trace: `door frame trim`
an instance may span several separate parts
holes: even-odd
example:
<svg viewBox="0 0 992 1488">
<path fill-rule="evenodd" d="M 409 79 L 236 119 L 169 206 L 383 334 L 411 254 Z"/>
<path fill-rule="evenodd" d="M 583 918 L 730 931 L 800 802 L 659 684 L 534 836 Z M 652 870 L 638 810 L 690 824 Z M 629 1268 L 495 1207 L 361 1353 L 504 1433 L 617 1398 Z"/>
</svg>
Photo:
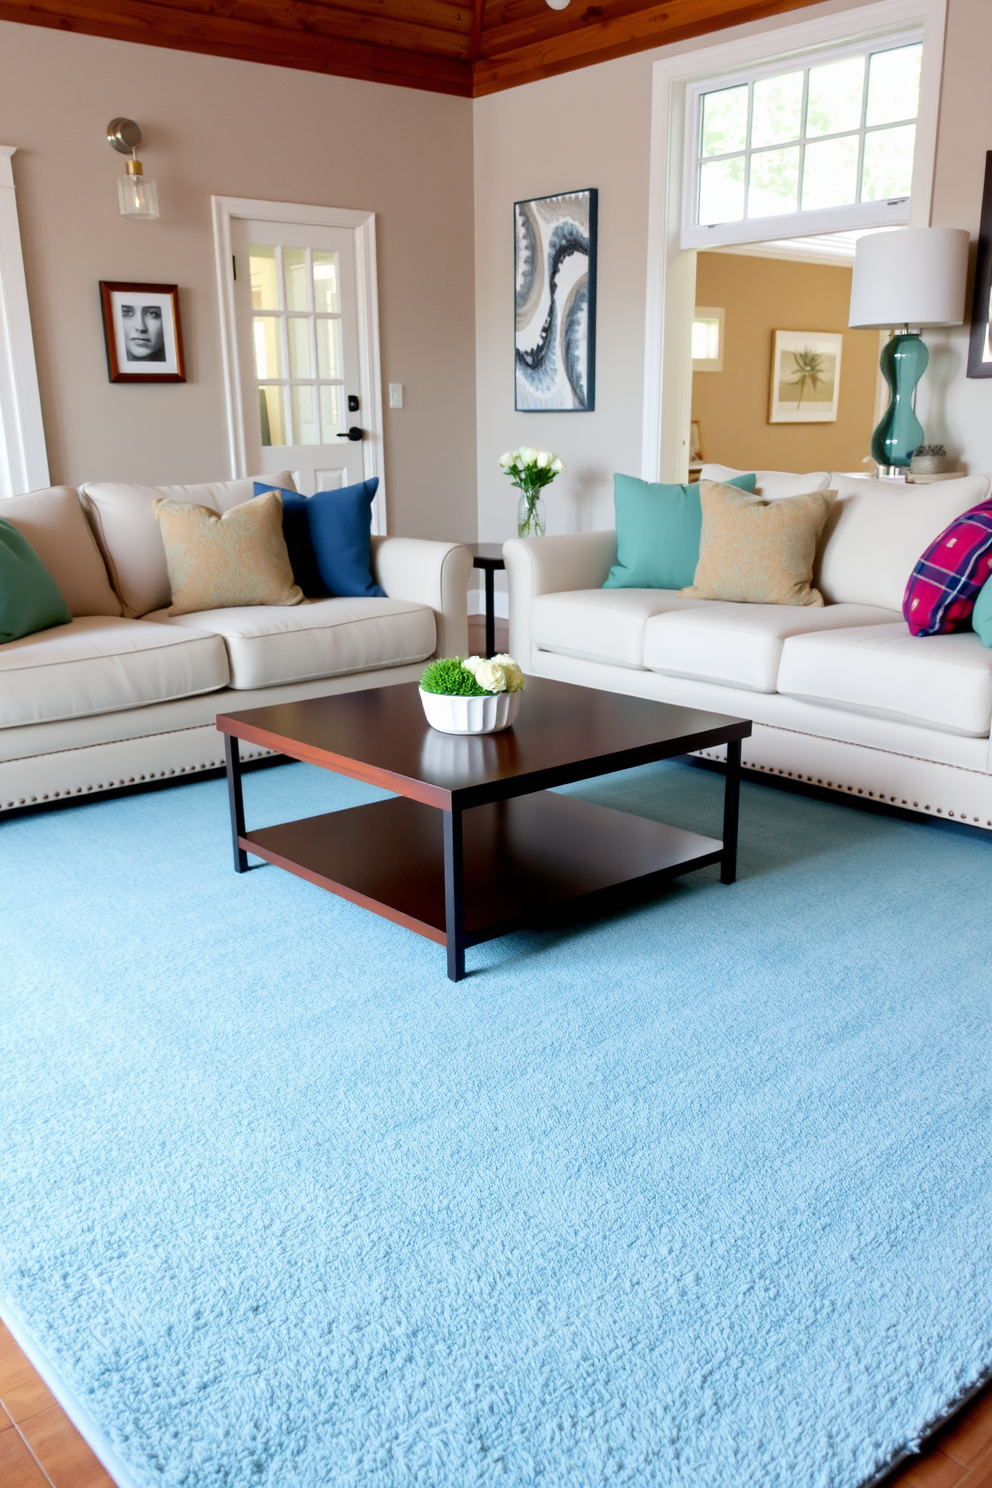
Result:
<svg viewBox="0 0 992 1488">
<path fill-rule="evenodd" d="M 250 474 L 247 468 L 243 394 L 237 350 L 231 221 L 254 220 L 309 226 L 347 228 L 353 230 L 355 251 L 357 316 L 360 362 L 360 392 L 366 436 L 362 443 L 363 478 L 379 477 L 379 485 L 372 511 L 372 531 L 379 536 L 386 533 L 382 388 L 378 302 L 375 213 L 362 210 L 217 196 L 211 198 L 212 207 L 231 478 L 243 478 Z"/>
</svg>

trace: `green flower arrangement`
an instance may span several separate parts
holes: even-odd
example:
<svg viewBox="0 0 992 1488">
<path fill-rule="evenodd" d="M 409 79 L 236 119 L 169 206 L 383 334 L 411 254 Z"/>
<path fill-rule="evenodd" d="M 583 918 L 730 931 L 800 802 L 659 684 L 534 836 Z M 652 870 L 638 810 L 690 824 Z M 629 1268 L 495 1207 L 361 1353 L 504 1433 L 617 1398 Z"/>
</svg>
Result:
<svg viewBox="0 0 992 1488">
<path fill-rule="evenodd" d="M 422 674 L 419 687 L 425 692 L 449 696 L 475 697 L 523 690 L 524 676 L 518 664 L 506 653 L 487 659 L 475 655 L 464 660 L 459 657 L 439 659 L 429 663 Z"/>
</svg>

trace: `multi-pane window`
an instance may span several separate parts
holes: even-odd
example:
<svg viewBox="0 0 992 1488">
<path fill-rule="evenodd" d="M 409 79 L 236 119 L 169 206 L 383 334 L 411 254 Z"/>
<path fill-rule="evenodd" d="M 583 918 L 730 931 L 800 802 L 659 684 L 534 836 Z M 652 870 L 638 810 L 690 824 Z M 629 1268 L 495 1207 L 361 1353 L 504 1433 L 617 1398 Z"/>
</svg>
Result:
<svg viewBox="0 0 992 1488">
<path fill-rule="evenodd" d="M 763 220 L 834 209 L 872 210 L 869 204 L 894 205 L 907 199 L 911 193 L 923 43 L 914 40 L 789 67 L 728 86 L 704 85 L 693 94 L 693 212 L 690 226 L 699 229 L 734 223 L 757 225 Z"/>
<path fill-rule="evenodd" d="M 332 443 L 344 426 L 344 392 L 339 255 L 335 252 L 285 246 L 250 245 L 249 252 L 253 315 L 252 332 L 260 401 L 261 441 L 263 445 L 310 445 Z"/>
</svg>

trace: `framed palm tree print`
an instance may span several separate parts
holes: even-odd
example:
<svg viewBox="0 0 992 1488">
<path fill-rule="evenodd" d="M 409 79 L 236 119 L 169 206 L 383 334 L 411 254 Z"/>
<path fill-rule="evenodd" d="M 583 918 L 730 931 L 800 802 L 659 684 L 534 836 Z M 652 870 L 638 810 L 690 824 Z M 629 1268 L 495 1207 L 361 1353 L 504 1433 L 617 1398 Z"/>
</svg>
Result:
<svg viewBox="0 0 992 1488">
<path fill-rule="evenodd" d="M 842 333 L 804 332 L 776 330 L 773 334 L 769 423 L 816 423 L 837 421 L 843 337 Z"/>
</svg>

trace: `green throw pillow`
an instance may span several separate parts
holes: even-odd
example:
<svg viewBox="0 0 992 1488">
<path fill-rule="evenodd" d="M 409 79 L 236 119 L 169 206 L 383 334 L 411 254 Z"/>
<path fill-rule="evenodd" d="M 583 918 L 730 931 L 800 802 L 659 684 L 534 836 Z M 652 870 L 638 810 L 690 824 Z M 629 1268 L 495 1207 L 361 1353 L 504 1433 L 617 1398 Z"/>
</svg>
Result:
<svg viewBox="0 0 992 1488">
<path fill-rule="evenodd" d="M 0 519 L 0 644 L 12 641 L 53 626 L 71 622 L 71 616 L 57 585 L 28 542 L 16 527 L 6 520 Z"/>
<path fill-rule="evenodd" d="M 989 578 L 980 591 L 976 600 L 972 613 L 972 627 L 979 636 L 985 647 L 992 648 L 992 578 Z"/>
<path fill-rule="evenodd" d="M 699 556 L 702 516 L 698 485 L 649 483 L 633 477 L 617 474 L 614 479 L 617 540 L 617 559 L 602 587 L 681 589 L 692 585 Z M 756 481 L 754 473 L 735 477 L 726 483 L 754 493 Z"/>
</svg>

